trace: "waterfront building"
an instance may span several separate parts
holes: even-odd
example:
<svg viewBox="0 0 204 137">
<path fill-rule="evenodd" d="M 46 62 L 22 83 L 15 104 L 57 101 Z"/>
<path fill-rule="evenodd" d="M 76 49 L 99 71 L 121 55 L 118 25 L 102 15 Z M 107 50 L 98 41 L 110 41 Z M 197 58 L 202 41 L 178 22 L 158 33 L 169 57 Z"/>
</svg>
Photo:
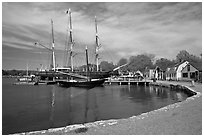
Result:
<svg viewBox="0 0 204 137">
<path fill-rule="evenodd" d="M 165 79 L 165 71 L 160 68 L 160 67 L 157 66 L 153 69 L 145 69 L 144 73 L 144 77 L 148 79 L 152 79 L 163 80 Z"/>
<path fill-rule="evenodd" d="M 159 67 L 157 65 L 156 68 L 154 70 L 154 78 L 158 80 L 164 80 L 165 79 L 165 75 L 163 74 L 166 72 Z"/>
<path fill-rule="evenodd" d="M 188 65 L 186 64 L 190 64 L 189 63 L 188 61 L 184 61 L 182 62 L 181 62 L 177 64 L 170 68 L 167 68 L 166 75 L 166 80 L 182 80 L 182 72 L 180 71 L 184 70 L 182 69 Z"/>
<path fill-rule="evenodd" d="M 170 68 L 167 68 L 166 75 L 166 80 L 177 80 L 190 81 L 192 80 L 201 81 L 202 77 L 201 78 L 202 74 L 202 68 L 197 65 L 193 64 L 192 62 L 184 61 L 180 63 L 179 63 L 174 66 Z"/>
<path fill-rule="evenodd" d="M 193 66 L 190 62 L 189 64 L 184 67 L 181 71 L 182 75 L 182 80 L 188 80 L 186 81 L 191 80 L 193 79 L 197 81 L 198 79 L 200 82 L 202 74 L 202 69 L 198 67 Z"/>
<path fill-rule="evenodd" d="M 134 75 L 138 76 L 143 77 L 143 73 L 141 71 L 137 70 Z"/>
<path fill-rule="evenodd" d="M 154 69 L 145 69 L 144 73 L 144 77 L 147 79 L 153 79 L 154 77 Z"/>
</svg>

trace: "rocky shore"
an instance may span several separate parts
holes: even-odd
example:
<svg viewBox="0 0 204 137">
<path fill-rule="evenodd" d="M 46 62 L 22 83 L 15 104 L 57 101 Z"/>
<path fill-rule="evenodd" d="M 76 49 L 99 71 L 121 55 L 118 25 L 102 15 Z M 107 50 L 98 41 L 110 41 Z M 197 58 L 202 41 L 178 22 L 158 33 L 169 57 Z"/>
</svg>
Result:
<svg viewBox="0 0 204 137">
<path fill-rule="evenodd" d="M 136 116 L 131 117 L 126 119 L 115 119 L 103 121 L 97 121 L 92 123 L 88 123 L 76 125 L 73 125 L 65 127 L 46 130 L 32 132 L 22 133 L 20 134 L 33 134 L 37 135 L 42 134 L 46 135 L 61 134 L 66 135 L 64 134 L 79 135 L 175 135 L 202 135 L 202 84 L 196 83 L 192 86 L 190 82 L 176 82 L 162 81 L 158 81 L 154 84 L 162 86 L 178 85 L 186 88 L 193 92 L 198 93 L 188 98 L 185 101 L 172 104 L 162 108 Z"/>
</svg>

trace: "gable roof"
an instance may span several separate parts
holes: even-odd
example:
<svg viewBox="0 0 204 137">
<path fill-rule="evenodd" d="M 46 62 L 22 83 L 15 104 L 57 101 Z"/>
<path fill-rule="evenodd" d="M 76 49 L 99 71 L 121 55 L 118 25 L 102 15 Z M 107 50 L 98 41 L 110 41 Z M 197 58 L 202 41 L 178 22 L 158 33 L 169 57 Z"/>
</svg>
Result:
<svg viewBox="0 0 204 137">
<path fill-rule="evenodd" d="M 183 61 L 181 62 L 180 62 L 171 67 L 170 68 L 170 69 L 166 71 L 167 74 L 172 73 L 176 73 L 177 70 L 180 65 L 186 62 L 190 63 L 187 61 Z M 168 69 L 168 68 L 167 67 L 167 69 Z"/>
<path fill-rule="evenodd" d="M 190 62 L 191 65 L 195 68 L 200 71 L 202 71 L 202 63 L 200 63 Z"/>
<path fill-rule="evenodd" d="M 181 69 L 181 71 L 182 73 L 184 69 L 187 68 L 188 65 L 191 65 L 193 67 L 198 70 L 198 69 L 194 67 L 194 66 L 189 63 L 187 65 Z"/>
<path fill-rule="evenodd" d="M 165 72 L 168 74 L 172 73 L 170 74 L 175 73 L 176 73 L 177 69 L 177 66 L 175 70 L 175 67 L 171 67 L 170 69 Z"/>
<path fill-rule="evenodd" d="M 183 62 L 180 62 L 171 67 L 170 68 L 170 69 L 165 72 L 169 73 L 176 73 L 177 70 L 179 66 L 185 62 L 187 62 L 185 61 L 181 61 Z M 200 71 L 202 71 L 202 63 L 198 63 L 192 62 L 187 61 L 188 63 L 189 64 L 193 66 L 195 68 Z M 184 68 L 185 68 L 185 67 L 184 66 Z M 168 69 L 168 68 L 167 67 L 167 69 Z"/>
<path fill-rule="evenodd" d="M 177 67 L 186 62 L 190 63 L 187 61 L 183 61 L 181 62 L 180 62 L 174 65 L 174 67 Z"/>
</svg>

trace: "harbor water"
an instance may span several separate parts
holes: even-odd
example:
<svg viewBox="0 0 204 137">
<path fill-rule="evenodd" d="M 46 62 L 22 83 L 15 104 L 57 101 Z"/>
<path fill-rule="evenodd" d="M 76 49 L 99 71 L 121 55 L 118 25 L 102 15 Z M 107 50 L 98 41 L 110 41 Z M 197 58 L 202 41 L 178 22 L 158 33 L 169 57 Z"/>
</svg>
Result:
<svg viewBox="0 0 204 137">
<path fill-rule="evenodd" d="M 101 120 L 115 119 L 126 118 L 163 107 L 173 103 L 185 100 L 189 96 L 181 91 L 177 91 L 165 88 L 150 86 L 124 85 L 121 86 L 117 85 L 109 85 L 101 87 L 96 87 L 91 89 L 77 88 L 72 87 L 70 88 L 66 88 L 60 87 L 56 85 L 39 85 L 35 86 L 31 85 L 14 85 L 11 83 L 15 82 L 15 79 L 7 78 L 2 78 L 2 128 L 3 134 L 9 134 L 33 131 L 65 126 L 69 125 L 96 121 Z"/>
</svg>

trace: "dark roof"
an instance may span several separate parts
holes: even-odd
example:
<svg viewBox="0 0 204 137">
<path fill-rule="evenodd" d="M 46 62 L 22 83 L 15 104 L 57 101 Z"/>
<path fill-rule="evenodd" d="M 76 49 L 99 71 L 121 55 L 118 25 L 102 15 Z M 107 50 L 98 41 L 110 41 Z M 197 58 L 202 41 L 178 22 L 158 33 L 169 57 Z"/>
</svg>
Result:
<svg viewBox="0 0 204 137">
<path fill-rule="evenodd" d="M 186 61 L 182 61 L 182 62 L 175 64 L 172 68 L 171 66 L 169 71 L 166 71 L 166 73 L 176 73 L 176 71 L 179 65 L 180 65 Z M 188 60 L 189 64 L 191 65 L 200 71 L 202 71 L 202 63 L 189 62 Z M 176 70 L 175 68 L 176 66 Z"/>
<path fill-rule="evenodd" d="M 160 70 L 158 71 L 164 71 L 164 69 L 160 68 L 162 67 L 157 66 L 156 65 L 155 70 L 158 69 Z"/>
<path fill-rule="evenodd" d="M 202 71 L 202 63 L 189 62 L 191 65 L 200 71 Z"/>
<path fill-rule="evenodd" d="M 184 61 L 186 60 L 183 61 L 178 63 L 173 66 L 177 67 L 187 61 Z M 189 61 L 188 60 L 188 62 L 189 62 Z"/>
<path fill-rule="evenodd" d="M 187 61 L 183 61 L 181 62 L 180 62 L 171 67 L 169 67 L 166 69 L 170 68 L 170 70 L 165 72 L 169 73 L 176 73 L 177 70 L 179 65 L 183 64 L 183 63 Z M 175 68 L 176 66 L 176 70 Z"/>
<path fill-rule="evenodd" d="M 171 67 L 170 70 L 166 71 L 167 75 L 168 74 L 172 73 L 170 74 L 175 73 L 176 73 L 177 68 L 176 70 L 175 67 Z"/>
</svg>

